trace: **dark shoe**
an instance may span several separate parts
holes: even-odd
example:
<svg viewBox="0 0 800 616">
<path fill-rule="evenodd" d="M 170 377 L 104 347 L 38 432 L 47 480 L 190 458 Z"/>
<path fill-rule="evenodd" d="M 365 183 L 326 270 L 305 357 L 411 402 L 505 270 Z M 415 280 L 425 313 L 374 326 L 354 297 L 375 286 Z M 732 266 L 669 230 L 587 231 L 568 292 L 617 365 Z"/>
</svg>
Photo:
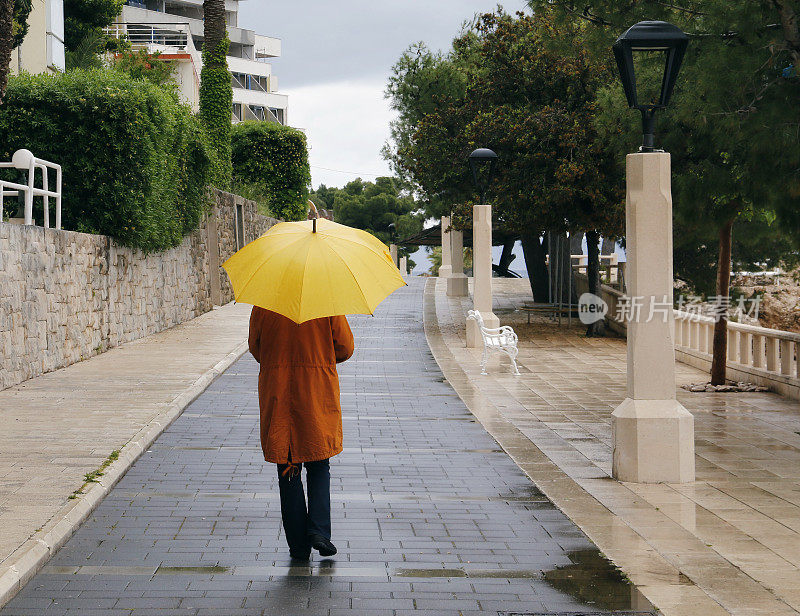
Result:
<svg viewBox="0 0 800 616">
<path fill-rule="evenodd" d="M 302 552 L 290 550 L 290 555 L 291 559 L 299 561 L 309 561 L 310 557 L 310 550 Z"/>
<path fill-rule="evenodd" d="M 313 548 L 319 551 L 320 555 L 325 557 L 334 555 L 337 553 L 337 549 L 331 541 L 319 535 L 313 535 L 308 538 L 310 543 Z"/>
</svg>

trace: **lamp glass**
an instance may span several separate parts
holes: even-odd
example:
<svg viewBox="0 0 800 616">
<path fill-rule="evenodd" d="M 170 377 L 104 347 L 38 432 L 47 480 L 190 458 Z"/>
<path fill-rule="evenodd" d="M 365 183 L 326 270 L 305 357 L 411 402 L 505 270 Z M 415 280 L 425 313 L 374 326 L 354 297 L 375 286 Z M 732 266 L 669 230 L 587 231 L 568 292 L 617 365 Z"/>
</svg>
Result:
<svg viewBox="0 0 800 616">
<path fill-rule="evenodd" d="M 648 49 L 637 50 L 633 49 L 632 57 L 633 61 L 633 68 L 636 80 L 635 84 L 637 101 L 639 105 L 656 107 L 660 106 L 662 95 L 663 78 L 666 61 L 666 50 Z"/>
</svg>

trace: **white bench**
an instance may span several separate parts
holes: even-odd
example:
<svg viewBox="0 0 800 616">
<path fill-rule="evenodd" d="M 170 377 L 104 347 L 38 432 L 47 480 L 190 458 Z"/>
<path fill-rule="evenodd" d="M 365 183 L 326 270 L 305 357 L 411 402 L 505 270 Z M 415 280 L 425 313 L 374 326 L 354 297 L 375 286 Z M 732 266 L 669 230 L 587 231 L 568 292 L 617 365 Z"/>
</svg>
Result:
<svg viewBox="0 0 800 616">
<path fill-rule="evenodd" d="M 510 358 L 513 368 L 513 374 L 520 375 L 516 361 L 518 351 L 517 344 L 519 339 L 511 326 L 504 326 L 494 329 L 486 328 L 483 321 L 482 317 L 478 311 L 470 310 L 466 319 L 471 319 L 476 321 L 480 329 L 484 345 L 483 355 L 481 361 L 482 375 L 487 375 L 486 366 L 490 352 L 498 352 L 506 354 Z"/>
</svg>

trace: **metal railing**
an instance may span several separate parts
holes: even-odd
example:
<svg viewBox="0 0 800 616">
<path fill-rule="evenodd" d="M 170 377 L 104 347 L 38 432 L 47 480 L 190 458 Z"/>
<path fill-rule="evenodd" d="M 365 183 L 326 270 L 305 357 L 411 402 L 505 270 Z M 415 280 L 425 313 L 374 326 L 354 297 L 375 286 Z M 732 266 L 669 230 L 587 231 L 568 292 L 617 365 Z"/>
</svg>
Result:
<svg viewBox="0 0 800 616">
<path fill-rule="evenodd" d="M 21 184 L 0 179 L 0 221 L 3 216 L 4 197 L 18 196 L 21 190 L 24 195 L 24 225 L 33 225 L 33 203 L 34 197 L 43 197 L 44 228 L 50 228 L 49 198 L 55 198 L 55 229 L 61 229 L 62 177 L 62 169 L 60 165 L 42 159 L 36 158 L 28 149 L 20 149 L 13 154 L 11 162 L 0 162 L 0 168 L 12 168 L 27 171 L 27 184 Z M 48 168 L 56 171 L 56 191 L 49 191 Z M 35 185 L 36 169 L 41 170 L 42 180 L 42 187 L 38 189 Z"/>
<path fill-rule="evenodd" d="M 127 39 L 133 47 L 139 47 L 151 45 L 187 51 L 193 51 L 194 47 L 190 32 L 190 27 L 188 23 L 176 22 L 166 22 L 162 23 L 143 24 L 115 23 L 104 28 L 104 33 L 109 36 Z"/>
</svg>

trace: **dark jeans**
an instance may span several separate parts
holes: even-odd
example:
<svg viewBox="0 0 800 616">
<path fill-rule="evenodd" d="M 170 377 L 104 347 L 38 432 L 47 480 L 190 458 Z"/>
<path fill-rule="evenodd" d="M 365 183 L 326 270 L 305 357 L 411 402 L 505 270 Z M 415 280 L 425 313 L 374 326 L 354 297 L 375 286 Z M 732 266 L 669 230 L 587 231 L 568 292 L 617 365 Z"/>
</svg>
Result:
<svg viewBox="0 0 800 616">
<path fill-rule="evenodd" d="M 308 498 L 307 506 L 300 473 L 291 476 L 282 474 L 288 465 L 278 465 L 281 511 L 284 530 L 290 550 L 297 555 L 307 554 L 310 550 L 309 535 L 320 535 L 330 541 L 331 538 L 330 503 L 330 474 L 329 459 L 305 463 Z"/>
</svg>

